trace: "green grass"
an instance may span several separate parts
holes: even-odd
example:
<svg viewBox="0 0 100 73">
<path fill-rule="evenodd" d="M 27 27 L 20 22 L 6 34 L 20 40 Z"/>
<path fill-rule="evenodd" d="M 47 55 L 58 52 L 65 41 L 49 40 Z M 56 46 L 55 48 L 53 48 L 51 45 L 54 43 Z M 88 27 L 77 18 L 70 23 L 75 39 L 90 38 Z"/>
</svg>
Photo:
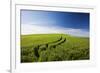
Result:
<svg viewBox="0 0 100 73">
<path fill-rule="evenodd" d="M 85 37 L 78 37 L 72 36 L 65 34 L 33 34 L 31 35 L 21 35 L 21 61 L 22 63 L 31 62 L 42 62 L 57 61 L 64 61 L 79 60 L 89 60 L 89 38 Z"/>
</svg>

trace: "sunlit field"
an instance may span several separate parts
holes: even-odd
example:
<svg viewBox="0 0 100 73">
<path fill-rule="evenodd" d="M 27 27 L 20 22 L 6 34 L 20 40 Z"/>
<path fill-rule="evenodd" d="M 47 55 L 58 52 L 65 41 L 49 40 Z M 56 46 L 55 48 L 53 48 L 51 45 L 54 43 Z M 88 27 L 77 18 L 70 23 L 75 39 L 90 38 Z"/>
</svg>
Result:
<svg viewBox="0 0 100 73">
<path fill-rule="evenodd" d="M 33 34 L 29 35 L 21 35 L 21 62 L 23 63 L 38 62 L 44 62 L 59 61 L 66 61 L 81 60 L 89 60 L 89 38 L 87 37 L 78 37 L 65 34 Z"/>
</svg>

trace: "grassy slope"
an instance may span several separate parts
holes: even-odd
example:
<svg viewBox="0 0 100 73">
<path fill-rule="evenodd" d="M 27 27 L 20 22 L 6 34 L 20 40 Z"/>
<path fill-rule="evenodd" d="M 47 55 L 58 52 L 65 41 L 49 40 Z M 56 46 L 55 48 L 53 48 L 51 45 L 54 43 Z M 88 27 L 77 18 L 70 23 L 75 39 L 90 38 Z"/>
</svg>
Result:
<svg viewBox="0 0 100 73">
<path fill-rule="evenodd" d="M 32 35 L 21 35 L 21 46 L 24 46 L 22 47 L 26 46 L 30 46 L 34 44 L 35 45 L 41 44 L 45 44 L 47 42 L 51 42 L 57 40 L 59 37 L 59 35 L 55 34 L 34 34 Z"/>
<path fill-rule="evenodd" d="M 41 61 L 39 62 L 44 61 L 42 62 L 47 61 L 55 61 L 70 60 L 82 60 L 89 59 L 89 38 L 78 37 L 74 37 L 69 35 L 61 34 L 35 34 L 33 35 L 22 35 L 21 38 L 21 62 L 36 62 Z M 47 43 L 51 43 L 48 46 L 50 47 L 46 47 L 45 44 Z M 39 49 L 35 47 L 38 45 L 39 45 L 42 44 L 42 46 L 39 46 Z M 67 40 L 62 43 L 61 40 L 62 42 L 65 37 L 66 39 Z M 55 47 L 51 47 L 51 44 L 55 45 L 53 46 Z M 62 37 L 62 39 L 60 40 L 59 39 Z M 61 44 L 58 43 L 61 42 Z M 58 40 L 60 41 L 56 41 L 57 40 Z M 30 46 L 32 47 L 27 47 Z M 57 45 L 58 44 L 60 45 Z"/>
</svg>

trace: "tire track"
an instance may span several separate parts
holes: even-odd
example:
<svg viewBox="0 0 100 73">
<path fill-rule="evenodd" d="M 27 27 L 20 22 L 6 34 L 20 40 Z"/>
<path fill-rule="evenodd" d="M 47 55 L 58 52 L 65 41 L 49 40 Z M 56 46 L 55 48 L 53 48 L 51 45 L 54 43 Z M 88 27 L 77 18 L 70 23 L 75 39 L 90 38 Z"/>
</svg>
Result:
<svg viewBox="0 0 100 73">
<path fill-rule="evenodd" d="M 47 50 L 48 49 L 55 48 L 59 45 L 63 44 L 66 40 L 67 39 L 61 36 L 61 38 L 56 41 L 49 43 L 44 44 L 36 46 L 36 47 L 32 49 L 34 49 L 34 53 L 37 58 L 39 58 L 40 55 L 39 55 L 41 51 Z"/>
</svg>

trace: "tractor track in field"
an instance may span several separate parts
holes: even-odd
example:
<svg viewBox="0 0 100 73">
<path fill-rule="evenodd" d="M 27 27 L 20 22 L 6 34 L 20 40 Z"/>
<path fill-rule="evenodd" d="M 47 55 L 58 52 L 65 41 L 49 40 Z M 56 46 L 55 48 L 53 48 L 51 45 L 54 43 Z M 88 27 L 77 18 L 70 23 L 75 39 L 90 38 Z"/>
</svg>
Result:
<svg viewBox="0 0 100 73">
<path fill-rule="evenodd" d="M 39 45 L 37 45 L 34 49 L 34 53 L 37 58 L 39 58 L 40 54 L 39 56 L 39 50 L 43 50 L 42 51 L 49 49 L 47 48 L 55 48 L 59 45 L 64 44 L 62 43 L 66 42 L 66 38 L 65 38 L 61 36 L 60 39 L 56 40 L 56 41 L 43 44 Z"/>
</svg>

